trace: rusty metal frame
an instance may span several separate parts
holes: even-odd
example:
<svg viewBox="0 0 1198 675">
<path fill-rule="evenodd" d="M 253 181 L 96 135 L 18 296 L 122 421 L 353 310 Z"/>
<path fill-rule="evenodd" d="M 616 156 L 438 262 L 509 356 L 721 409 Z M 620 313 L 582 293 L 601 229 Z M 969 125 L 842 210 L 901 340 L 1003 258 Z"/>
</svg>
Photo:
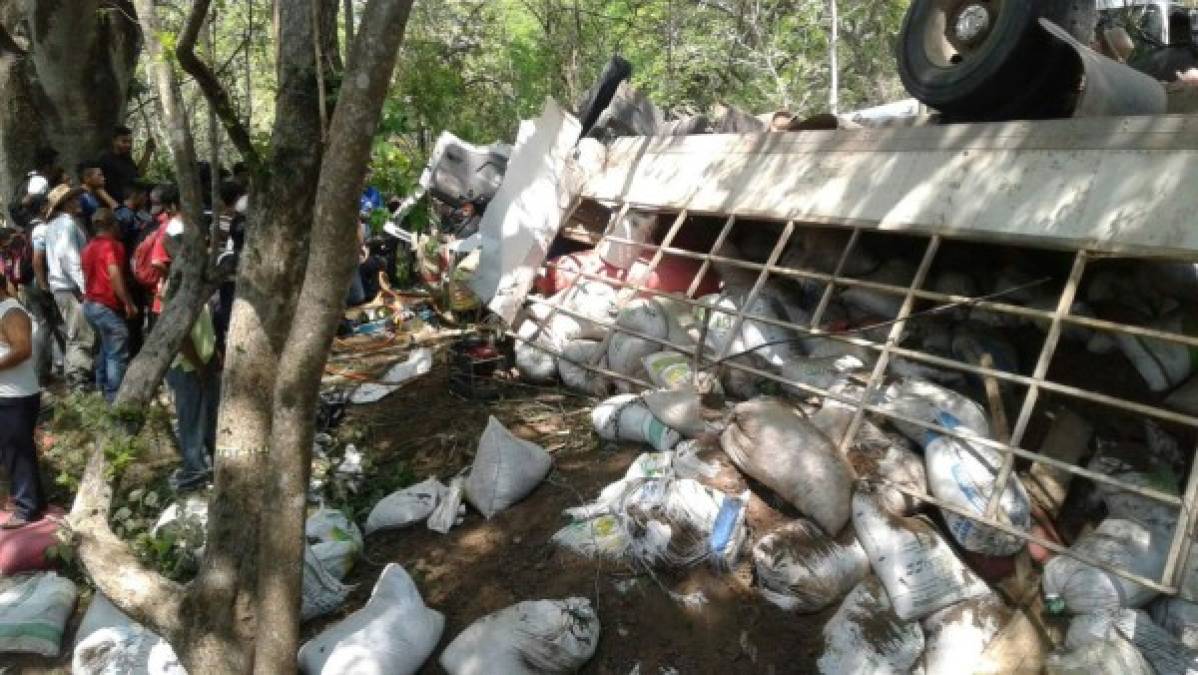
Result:
<svg viewBox="0 0 1198 675">
<path fill-rule="evenodd" d="M 1182 590 L 1187 559 L 1193 540 L 1194 509 L 1198 498 L 1198 460 L 1193 463 L 1181 496 L 1135 485 L 1021 447 L 1042 391 L 1198 429 L 1198 417 L 1047 380 L 1047 374 L 1065 326 L 1071 325 L 1153 339 L 1198 348 L 1198 337 L 1071 314 L 1088 262 L 1098 256 L 1086 250 L 1077 251 L 1071 272 L 1052 312 L 922 289 L 946 236 L 906 235 L 929 239 L 915 276 L 905 285 L 893 285 L 843 277 L 844 268 L 864 229 L 854 227 L 831 274 L 776 265 L 800 224 L 786 222 L 765 264 L 719 255 L 739 218 L 730 213 L 709 253 L 701 253 L 671 246 L 689 213 L 682 209 L 661 244 L 634 241 L 613 235 L 611 231 L 631 206 L 617 204 L 605 240 L 655 252 L 646 271 L 636 279 L 618 280 L 582 270 L 561 270 L 582 279 L 606 283 L 620 290 L 619 309 L 638 296 L 669 298 L 703 312 L 706 319 L 714 312 L 734 316 L 732 335 L 738 334 L 746 321 L 773 325 L 800 335 L 840 341 L 877 352 L 877 359 L 860 396 L 855 398 L 784 378 L 737 359 L 728 360 L 731 341 L 713 359 L 702 338 L 695 345 L 682 345 L 617 325 L 616 318 L 599 322 L 551 300 L 529 298 L 528 303 L 543 305 L 606 330 L 605 346 L 618 331 L 693 357 L 695 364 L 739 370 L 821 398 L 830 398 L 855 407 L 854 418 L 838 444 L 844 450 L 856 436 L 867 413 L 917 426 L 941 435 L 961 439 L 998 451 L 1004 457 L 983 518 L 928 495 L 893 486 L 914 498 L 1076 559 L 1166 594 L 1177 594 Z M 1161 579 L 1148 579 L 1004 524 L 995 517 L 999 498 L 1015 475 L 1015 460 L 1030 461 L 1148 498 L 1180 510 Z M 1008 442 L 971 435 L 885 410 L 868 402 L 887 377 L 893 356 L 1026 387 L 1018 418 Z M 918 300 L 947 304 L 962 304 L 995 313 L 1048 323 L 1047 335 L 1031 377 L 905 348 L 899 343 Z M 884 342 L 827 332 L 818 328 L 837 288 L 862 288 L 903 297 L 903 305 Z M 772 276 L 817 281 L 825 285 L 819 303 L 807 326 L 749 313 L 748 309 Z M 699 287 L 715 262 L 758 273 L 751 291 L 735 312 L 694 299 Z M 658 291 L 643 286 L 667 254 L 702 262 L 685 295 Z M 625 381 L 644 389 L 651 384 L 589 363 L 573 362 L 559 351 L 526 341 L 530 345 L 609 379 Z"/>
</svg>

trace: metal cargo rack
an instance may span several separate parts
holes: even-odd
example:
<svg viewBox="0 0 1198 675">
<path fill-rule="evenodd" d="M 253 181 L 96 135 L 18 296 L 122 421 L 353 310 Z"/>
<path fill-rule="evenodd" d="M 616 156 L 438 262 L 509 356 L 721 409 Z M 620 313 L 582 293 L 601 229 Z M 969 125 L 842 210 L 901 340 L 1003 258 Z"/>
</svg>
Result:
<svg viewBox="0 0 1198 675">
<path fill-rule="evenodd" d="M 653 255 L 636 279 L 618 280 L 576 269 L 561 272 L 618 288 L 617 311 L 637 297 L 665 297 L 689 305 L 709 320 L 708 312 L 732 315 L 732 336 L 748 321 L 780 327 L 796 334 L 844 342 L 876 352 L 875 364 L 865 380 L 863 396 L 856 398 L 789 380 L 729 357 L 733 340 L 714 358 L 701 336 L 696 345 L 682 345 L 615 325 L 615 320 L 596 320 L 551 300 L 531 298 L 527 301 L 607 329 L 595 362 L 576 364 L 602 376 L 627 381 L 643 389 L 651 384 L 596 365 L 617 331 L 690 355 L 699 370 L 720 367 L 737 370 L 817 396 L 854 406 L 855 415 L 843 438 L 833 439 L 843 452 L 855 440 L 867 413 L 921 427 L 941 435 L 961 439 L 999 451 L 1004 458 L 984 518 L 926 494 L 918 494 L 891 484 L 906 494 L 940 508 L 1077 559 L 1166 594 L 1177 595 L 1182 588 L 1193 536 L 1195 503 L 1198 498 L 1198 462 L 1192 461 L 1181 495 L 1129 483 L 1028 449 L 1028 430 L 1043 393 L 1196 430 L 1198 418 L 1102 392 L 1049 380 L 1048 375 L 1064 329 L 1071 326 L 1159 340 L 1198 350 L 1198 336 L 1166 332 L 1142 326 L 1075 315 L 1071 311 L 1089 264 L 1115 254 L 1084 247 L 1068 249 L 1055 242 L 1051 249 L 1072 256 L 1072 266 L 1056 299 L 1055 309 L 1045 310 L 1003 302 L 1000 296 L 968 297 L 931 291 L 924 288 L 943 245 L 956 239 L 946 233 L 898 233 L 860 225 L 840 229 L 851 232 L 831 274 L 780 266 L 778 262 L 797 232 L 807 227 L 829 229 L 827 224 L 809 225 L 791 220 L 773 219 L 781 229 L 766 261 L 756 262 L 720 254 L 739 220 L 737 214 L 702 213 L 603 199 L 612 212 L 605 242 L 635 246 Z M 1007 525 L 997 518 L 998 503 L 1010 480 L 1019 480 L 1014 471 L 1016 460 L 1037 464 L 1155 500 L 1179 511 L 1163 575 L 1158 579 L 1150 579 L 1072 551 L 1054 542 Z M 895 357 L 1026 389 L 1012 427 L 996 439 L 982 438 L 893 413 L 869 403 L 885 381 Z M 940 308 L 965 306 L 1047 325 L 1046 336 L 1030 376 L 911 349 L 899 344 L 908 323 L 925 313 L 917 310 L 920 302 L 929 302 Z M 909 285 L 893 285 L 846 277 L 844 271 L 852 251 L 872 232 L 884 237 L 907 237 L 922 247 L 919 264 Z M 870 332 L 835 333 L 821 328 L 824 317 L 837 289 L 860 288 L 903 298 L 898 318 L 878 325 L 887 329 L 885 339 L 871 339 Z M 823 285 L 822 296 L 807 326 L 746 312 L 770 279 L 808 280 Z M 756 281 L 737 312 L 715 308 L 695 298 L 701 283 L 714 264 L 734 267 L 756 274 Z M 633 209 L 675 217 L 659 243 L 642 243 L 611 234 L 615 225 Z M 650 289 L 644 285 L 667 255 L 701 263 L 686 294 L 672 294 Z M 710 249 L 701 252 L 674 245 L 691 215 L 722 217 L 724 223 Z M 559 350 L 527 342 L 564 360 Z M 752 222 L 765 220 L 753 213 Z M 566 298 L 580 287 L 576 282 Z"/>
</svg>

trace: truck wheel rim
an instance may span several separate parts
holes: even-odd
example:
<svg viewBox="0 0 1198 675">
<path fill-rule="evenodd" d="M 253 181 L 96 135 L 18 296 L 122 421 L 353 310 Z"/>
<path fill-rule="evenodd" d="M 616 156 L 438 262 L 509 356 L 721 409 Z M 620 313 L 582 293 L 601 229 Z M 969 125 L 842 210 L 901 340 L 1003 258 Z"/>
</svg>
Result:
<svg viewBox="0 0 1198 675">
<path fill-rule="evenodd" d="M 1004 0 L 935 0 L 932 4 L 932 9 L 922 29 L 924 49 L 928 60 L 937 67 L 948 69 L 962 64 L 983 47 L 1003 9 Z"/>
</svg>

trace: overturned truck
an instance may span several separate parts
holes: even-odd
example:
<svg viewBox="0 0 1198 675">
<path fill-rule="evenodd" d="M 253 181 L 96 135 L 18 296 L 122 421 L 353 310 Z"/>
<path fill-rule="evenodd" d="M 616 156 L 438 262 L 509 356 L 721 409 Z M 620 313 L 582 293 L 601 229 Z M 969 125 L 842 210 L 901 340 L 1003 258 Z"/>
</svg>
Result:
<svg viewBox="0 0 1198 675">
<path fill-rule="evenodd" d="M 519 176 L 506 200 L 518 214 L 502 242 L 485 243 L 477 291 L 510 325 L 523 377 L 564 384 L 593 397 L 675 388 L 734 401 L 774 396 L 808 415 L 852 465 L 854 525 L 862 496 L 884 491 L 872 504 L 909 504 L 903 511 L 930 514 L 960 558 L 990 582 L 1010 577 L 1020 556 L 1043 564 L 1039 611 L 1090 617 L 1097 611 L 1149 609 L 1165 625 L 1198 598 L 1198 557 L 1191 554 L 1198 481 L 1193 451 L 1198 437 L 1198 232 L 1191 220 L 1197 210 L 1198 124 L 1188 117 L 1144 116 L 783 133 L 634 137 L 576 143 L 577 130 L 559 110 L 537 122 L 547 132 L 541 155 L 560 157 L 560 171 L 524 164 L 518 144 L 505 185 Z M 926 462 L 926 482 L 917 481 L 888 454 L 891 445 Z M 838 515 L 820 526 L 832 537 L 847 522 Z M 754 464 L 724 447 L 743 472 Z M 724 423 L 752 411 L 729 406 Z M 858 586 L 853 602 L 879 601 Z M 861 540 L 870 555 L 885 549 Z M 776 494 L 787 486 L 762 480 Z"/>
</svg>

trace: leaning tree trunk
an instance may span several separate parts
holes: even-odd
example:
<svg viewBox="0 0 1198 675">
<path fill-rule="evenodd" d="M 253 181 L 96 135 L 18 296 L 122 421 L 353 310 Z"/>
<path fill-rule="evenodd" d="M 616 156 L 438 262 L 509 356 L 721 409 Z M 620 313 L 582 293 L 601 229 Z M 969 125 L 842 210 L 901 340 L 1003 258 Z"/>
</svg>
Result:
<svg viewBox="0 0 1198 675">
<path fill-rule="evenodd" d="M 24 174 L 31 169 L 35 149 L 47 144 L 59 151 L 61 165 L 71 171 L 80 160 L 94 158 L 107 149 L 113 128 L 124 121 L 129 87 L 134 75 L 141 39 L 131 1 L 125 0 L 14 0 L 0 3 L 0 197 L 6 203 Z"/>
</svg>

